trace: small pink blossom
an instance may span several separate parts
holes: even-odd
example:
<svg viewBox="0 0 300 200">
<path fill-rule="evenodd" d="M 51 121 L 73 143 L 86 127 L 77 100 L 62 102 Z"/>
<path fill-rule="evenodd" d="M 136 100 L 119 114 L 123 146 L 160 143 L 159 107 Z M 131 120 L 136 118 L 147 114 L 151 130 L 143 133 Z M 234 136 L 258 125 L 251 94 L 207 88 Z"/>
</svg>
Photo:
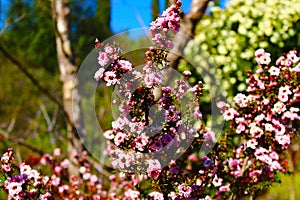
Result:
<svg viewBox="0 0 300 200">
<path fill-rule="evenodd" d="M 95 73 L 94 78 L 97 80 L 95 81 L 99 81 L 103 76 L 103 74 L 105 70 L 104 68 L 99 68 L 97 72 Z"/>
<path fill-rule="evenodd" d="M 53 154 L 53 156 L 60 156 L 61 154 L 61 149 L 59 148 L 55 148 Z"/>
<path fill-rule="evenodd" d="M 106 71 L 108 72 L 104 72 L 104 79 L 106 82 L 106 86 L 108 86 L 115 85 L 118 81 L 116 77 L 116 76 L 115 72 L 111 71 Z"/>
<path fill-rule="evenodd" d="M 98 61 L 99 65 L 103 67 L 108 64 L 109 60 L 107 53 L 99 51 L 101 52 L 99 52 Z"/>
<path fill-rule="evenodd" d="M 190 194 L 192 191 L 191 187 L 188 186 L 184 184 L 182 184 L 178 186 L 178 193 L 179 195 L 184 197 L 187 198 L 191 195 Z"/>
<path fill-rule="evenodd" d="M 255 54 L 257 63 L 260 65 L 268 65 L 271 61 L 270 53 L 266 53 L 263 49 L 260 49 L 256 50 Z"/>
<path fill-rule="evenodd" d="M 259 138 L 264 134 L 263 130 L 259 127 L 254 125 L 254 127 L 253 125 L 250 129 L 250 134 L 255 138 Z"/>
<path fill-rule="evenodd" d="M 126 134 L 122 132 L 119 132 L 115 135 L 114 140 L 115 145 L 119 146 L 121 143 L 125 141 L 126 135 Z"/>
<path fill-rule="evenodd" d="M 150 198 L 150 200 L 164 200 L 163 194 L 155 191 L 148 194 L 150 195 L 148 195 Z"/>
<path fill-rule="evenodd" d="M 233 108 L 230 108 L 226 110 L 223 114 L 225 120 L 227 121 L 231 120 L 236 116 L 238 115 L 237 111 Z"/>
</svg>

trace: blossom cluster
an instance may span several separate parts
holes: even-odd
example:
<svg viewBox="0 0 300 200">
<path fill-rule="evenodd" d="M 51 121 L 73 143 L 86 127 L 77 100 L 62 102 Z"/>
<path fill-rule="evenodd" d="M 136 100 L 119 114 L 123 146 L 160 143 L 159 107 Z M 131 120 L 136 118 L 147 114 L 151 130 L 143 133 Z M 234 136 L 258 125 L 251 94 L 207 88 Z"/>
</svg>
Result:
<svg viewBox="0 0 300 200">
<path fill-rule="evenodd" d="M 38 199 L 43 200 L 52 199 L 50 183 L 50 178 L 47 176 L 42 176 L 36 169 L 32 169 L 28 164 L 22 163 L 20 165 L 16 165 L 14 162 L 15 159 L 13 155 L 13 149 L 9 148 L 7 152 L 2 155 L 0 165 L 1 163 L 0 174 L 0 187 L 3 187 L 8 194 L 8 199 L 30 199 L 34 200 Z"/>
<path fill-rule="evenodd" d="M 117 91 L 116 96 L 113 102 L 119 112 L 116 120 L 112 122 L 112 130 L 105 131 L 104 135 L 110 142 L 107 152 L 112 158 L 111 162 L 114 167 L 123 169 L 142 168 L 154 178 L 160 173 L 162 163 L 159 162 L 166 159 L 160 156 L 158 158 L 154 152 L 164 152 L 165 157 L 168 153 L 164 150 L 170 150 L 169 154 L 175 154 L 171 149 L 178 149 L 183 139 L 191 140 L 192 132 L 186 133 L 192 125 L 184 122 L 193 120 L 182 117 L 180 101 L 190 89 L 187 80 L 191 73 L 186 71 L 180 79 L 174 80 L 174 87 L 162 85 L 164 70 L 169 67 L 167 60 L 167 48 L 172 48 L 171 40 L 175 33 L 179 31 L 181 1 L 176 1 L 155 21 L 151 25 L 150 31 L 154 43 L 145 54 L 146 58 L 145 64 L 141 70 L 132 68 L 126 71 L 121 71 L 122 78 L 117 77 L 115 91 Z M 190 112 L 186 111 L 184 115 L 190 115 L 196 113 L 198 118 L 202 116 L 196 103 L 186 105 L 186 110 L 191 110 Z M 155 89 L 161 87 L 161 96 L 155 96 Z M 107 82 L 104 77 L 98 75 L 99 70 L 95 75 L 96 80 L 102 79 Z M 107 44 L 101 44 L 96 47 L 99 49 L 107 48 Z M 144 154 L 147 154 L 147 159 L 143 162 L 139 163 Z M 111 67 L 118 72 L 118 68 Z M 98 60 L 103 60 L 103 58 L 98 57 Z M 101 67 L 100 72 L 105 71 Z M 147 165 L 146 169 L 143 165 Z"/>
<path fill-rule="evenodd" d="M 132 71 L 132 64 L 128 61 L 121 58 L 122 50 L 114 44 L 110 44 L 102 45 L 97 41 L 96 46 L 97 51 L 98 49 L 98 64 L 101 66 L 95 74 L 94 77 L 98 82 L 101 78 L 105 81 L 107 86 L 115 85 L 120 83 L 120 79 L 122 75 L 128 72 Z"/>
</svg>

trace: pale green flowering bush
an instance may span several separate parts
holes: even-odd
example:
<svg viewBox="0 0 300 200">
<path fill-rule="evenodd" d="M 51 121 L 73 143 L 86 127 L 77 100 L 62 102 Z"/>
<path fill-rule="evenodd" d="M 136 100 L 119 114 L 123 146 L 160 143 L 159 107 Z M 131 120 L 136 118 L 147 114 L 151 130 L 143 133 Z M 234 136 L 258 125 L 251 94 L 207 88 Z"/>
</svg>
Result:
<svg viewBox="0 0 300 200">
<path fill-rule="evenodd" d="M 287 50 L 299 47 L 300 41 L 299 33 L 300 25 L 300 16 L 299 12 L 300 4 L 300 0 L 232 0 L 227 6 L 225 10 L 222 10 L 218 7 L 212 7 L 211 12 L 211 16 L 205 16 L 198 25 L 196 30 L 197 34 L 194 40 L 190 42 L 185 50 L 185 56 L 190 60 L 197 64 L 198 78 L 201 74 L 208 85 L 212 82 L 209 77 L 203 76 L 207 70 L 211 69 L 208 63 L 214 64 L 217 67 L 212 69 L 209 73 L 214 75 L 214 79 L 218 80 L 222 80 L 222 91 L 230 100 L 234 94 L 245 89 L 245 85 L 246 69 L 251 69 L 255 64 L 255 60 L 254 53 L 256 49 L 263 48 L 273 55 L 278 56 Z M 179 68 L 186 68 L 186 64 L 182 64 Z M 206 63 L 207 57 L 209 62 Z"/>
</svg>

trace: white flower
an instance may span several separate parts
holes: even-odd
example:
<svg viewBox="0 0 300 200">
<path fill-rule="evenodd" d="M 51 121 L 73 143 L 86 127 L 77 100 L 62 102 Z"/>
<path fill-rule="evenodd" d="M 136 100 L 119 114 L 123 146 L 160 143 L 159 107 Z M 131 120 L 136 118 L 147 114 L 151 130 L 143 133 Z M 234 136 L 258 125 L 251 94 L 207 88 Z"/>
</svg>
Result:
<svg viewBox="0 0 300 200">
<path fill-rule="evenodd" d="M 227 121 L 231 120 L 236 116 L 234 115 L 238 115 L 237 111 L 235 109 L 231 108 L 230 108 L 224 112 L 223 115 L 225 120 Z"/>
<path fill-rule="evenodd" d="M 256 139 L 250 139 L 252 140 L 248 140 L 247 143 L 247 147 L 249 147 L 253 149 L 255 149 L 257 144 L 258 144 Z"/>
<path fill-rule="evenodd" d="M 270 131 L 270 132 L 274 130 L 274 128 L 272 124 L 268 123 L 265 124 L 265 129 L 266 131 Z"/>
<path fill-rule="evenodd" d="M 114 139 L 114 137 L 113 130 L 108 130 L 103 133 L 103 134 L 105 138 L 109 140 Z"/>
<path fill-rule="evenodd" d="M 152 191 L 149 195 L 151 198 L 151 200 L 164 200 L 163 194 L 160 193 L 155 191 L 153 193 Z"/>
<path fill-rule="evenodd" d="M 105 70 L 104 68 L 99 68 L 99 70 L 95 73 L 94 77 L 98 82 L 103 76 L 103 74 Z"/>
<path fill-rule="evenodd" d="M 215 187 L 218 187 L 222 185 L 223 178 L 222 180 L 222 178 L 218 178 L 217 175 L 216 175 L 213 180 L 212 182 Z"/>
<path fill-rule="evenodd" d="M 275 104 L 273 109 L 271 110 L 274 112 L 279 114 L 285 111 L 286 111 L 286 107 L 283 103 L 279 101 L 280 102 L 278 102 Z"/>
<path fill-rule="evenodd" d="M 280 69 L 274 66 L 273 66 L 267 71 L 271 74 L 269 75 L 278 76 L 279 76 L 280 72 Z"/>
<path fill-rule="evenodd" d="M 27 174 L 31 171 L 31 167 L 29 165 L 25 165 L 25 163 L 22 163 L 20 166 L 20 173 L 22 174 L 26 174 L 29 175 Z"/>
<path fill-rule="evenodd" d="M 14 182 L 12 182 L 8 184 L 7 188 L 10 195 L 13 196 L 20 193 L 22 190 L 22 184 L 20 183 Z"/>
</svg>

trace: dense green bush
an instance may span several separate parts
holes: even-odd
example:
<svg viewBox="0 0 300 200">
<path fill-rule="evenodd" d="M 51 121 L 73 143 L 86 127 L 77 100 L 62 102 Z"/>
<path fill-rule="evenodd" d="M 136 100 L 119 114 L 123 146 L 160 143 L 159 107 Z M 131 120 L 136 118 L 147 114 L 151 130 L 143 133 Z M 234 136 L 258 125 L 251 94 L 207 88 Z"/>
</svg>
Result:
<svg viewBox="0 0 300 200">
<path fill-rule="evenodd" d="M 300 0 L 294 0 L 284 1 L 280 0 L 232 0 L 227 6 L 225 10 L 222 10 L 218 7 L 212 7 L 210 15 L 204 17 L 197 26 L 195 39 L 189 43 L 185 50 L 185 54 L 187 58 L 197 64 L 198 78 L 200 74 L 208 85 L 213 85 L 209 77 L 204 75 L 204 70 L 209 70 L 209 73 L 213 75 L 214 79 L 221 82 L 222 86 L 222 90 L 229 100 L 238 92 L 245 90 L 245 84 L 246 70 L 251 69 L 256 65 L 254 53 L 256 49 L 263 48 L 275 56 L 281 55 L 282 53 L 299 46 L 300 42 L 299 32 L 300 28 L 300 16 L 299 14 Z M 184 63 L 180 68 L 185 68 Z M 217 67 L 212 69 L 212 64 Z"/>
</svg>

